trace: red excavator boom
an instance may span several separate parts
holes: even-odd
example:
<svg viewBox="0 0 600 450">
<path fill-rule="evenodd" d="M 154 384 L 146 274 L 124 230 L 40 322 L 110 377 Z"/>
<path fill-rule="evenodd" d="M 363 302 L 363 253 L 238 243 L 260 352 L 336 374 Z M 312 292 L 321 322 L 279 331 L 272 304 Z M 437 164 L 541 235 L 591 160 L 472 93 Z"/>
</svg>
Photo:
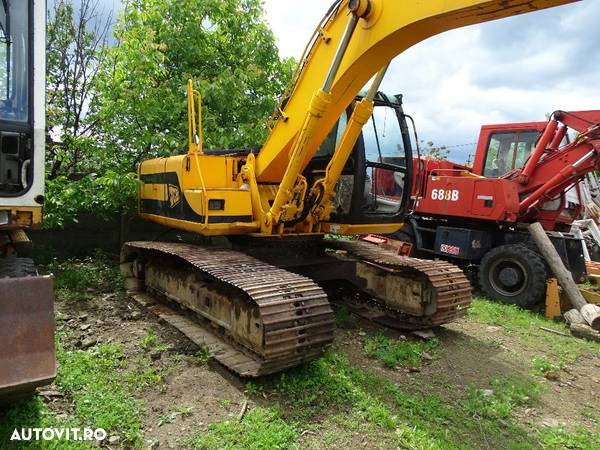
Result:
<svg viewBox="0 0 600 450">
<path fill-rule="evenodd" d="M 519 192 L 521 200 L 519 213 L 522 218 L 535 217 L 535 213 L 545 204 L 560 195 L 578 182 L 588 173 L 598 169 L 600 162 L 600 111 L 570 112 L 557 111 L 548 123 L 544 132 L 539 142 L 523 170 L 504 176 L 508 179 L 518 180 L 521 186 Z M 569 128 L 579 133 L 573 142 L 559 148 L 560 143 L 567 134 Z"/>
</svg>

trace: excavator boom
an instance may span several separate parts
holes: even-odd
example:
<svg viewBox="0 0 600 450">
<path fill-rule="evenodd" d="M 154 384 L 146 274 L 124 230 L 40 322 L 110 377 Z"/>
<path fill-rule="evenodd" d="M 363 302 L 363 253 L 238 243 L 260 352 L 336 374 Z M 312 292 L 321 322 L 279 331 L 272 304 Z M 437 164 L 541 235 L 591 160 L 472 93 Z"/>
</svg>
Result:
<svg viewBox="0 0 600 450">
<path fill-rule="evenodd" d="M 442 32 L 465 26 L 517 15 L 573 2 L 578 0 L 425 0 L 369 0 L 370 12 L 360 21 L 344 54 L 337 74 L 330 90 L 329 107 L 320 117 L 318 129 L 308 142 L 304 166 L 306 165 L 345 109 L 373 76 L 396 56 L 417 43 Z M 279 108 L 273 128 L 256 161 L 256 177 L 259 182 L 279 182 L 287 170 L 289 152 L 302 127 L 313 96 L 323 85 L 348 22 L 348 0 L 336 2 L 317 30 L 283 101 L 285 106 Z"/>
</svg>

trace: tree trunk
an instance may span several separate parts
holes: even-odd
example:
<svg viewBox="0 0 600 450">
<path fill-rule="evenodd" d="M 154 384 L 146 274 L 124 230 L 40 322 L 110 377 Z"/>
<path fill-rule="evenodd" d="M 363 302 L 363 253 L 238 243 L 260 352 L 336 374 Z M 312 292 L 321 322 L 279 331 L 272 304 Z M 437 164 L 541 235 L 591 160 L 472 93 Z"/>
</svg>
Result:
<svg viewBox="0 0 600 450">
<path fill-rule="evenodd" d="M 572 277 L 571 273 L 568 271 L 550 239 L 543 228 L 539 223 L 534 223 L 529 226 L 530 234 L 536 243 L 540 251 L 544 257 L 573 306 L 577 308 L 580 312 L 588 304 L 582 295 Z M 600 329 L 600 314 L 596 311 L 589 311 L 587 307 L 585 313 L 582 312 L 583 317 L 590 326 L 596 330 Z"/>
<path fill-rule="evenodd" d="M 578 310 L 574 308 L 564 313 L 563 316 L 568 325 L 577 324 L 583 324 L 587 325 L 587 322 Z"/>
<path fill-rule="evenodd" d="M 571 324 L 570 328 L 572 335 L 579 338 L 600 342 L 600 332 L 593 329 L 589 326 L 584 324 Z"/>
<path fill-rule="evenodd" d="M 581 308 L 580 312 L 582 316 L 589 325 L 596 330 L 600 330 L 598 326 L 600 323 L 600 308 L 596 305 L 592 304 L 588 304 Z"/>
</svg>

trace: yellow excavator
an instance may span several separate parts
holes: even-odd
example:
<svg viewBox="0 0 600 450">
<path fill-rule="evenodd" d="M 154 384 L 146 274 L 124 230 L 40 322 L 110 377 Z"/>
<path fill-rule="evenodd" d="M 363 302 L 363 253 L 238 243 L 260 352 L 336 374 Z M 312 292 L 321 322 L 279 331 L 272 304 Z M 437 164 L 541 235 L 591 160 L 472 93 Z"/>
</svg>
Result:
<svg viewBox="0 0 600 450">
<path fill-rule="evenodd" d="M 391 60 L 409 47 L 442 31 L 573 2 L 566 0 L 336 0 L 319 23 L 291 81 L 269 123 L 270 134 L 259 152 L 244 150 L 208 150 L 203 147 L 201 119 L 201 95 L 188 83 L 189 142 L 187 154 L 145 161 L 139 165 L 139 214 L 143 219 L 202 237 L 201 243 L 155 241 L 126 243 L 122 250 L 122 270 L 133 297 L 195 341 L 208 347 L 218 361 L 241 376 L 253 377 L 272 373 L 318 357 L 334 338 L 334 316 L 325 288 L 330 281 L 350 283 L 356 293 L 345 296 L 353 311 L 387 326 L 417 329 L 445 324 L 463 315 L 471 300 L 471 285 L 461 270 L 449 263 L 410 258 L 366 242 L 346 238 L 367 233 L 392 233 L 402 228 L 411 191 L 412 159 L 409 131 L 391 119 L 402 112 L 378 90 Z M 358 92 L 371 80 L 367 93 L 356 101 Z M 374 117 L 383 117 L 383 127 L 377 127 Z"/>
</svg>

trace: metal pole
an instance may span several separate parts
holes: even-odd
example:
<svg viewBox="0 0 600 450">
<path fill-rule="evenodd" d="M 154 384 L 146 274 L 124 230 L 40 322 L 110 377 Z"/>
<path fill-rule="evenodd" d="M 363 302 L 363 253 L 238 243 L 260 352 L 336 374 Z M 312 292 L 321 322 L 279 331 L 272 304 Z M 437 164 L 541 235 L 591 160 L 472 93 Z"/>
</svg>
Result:
<svg viewBox="0 0 600 450">
<path fill-rule="evenodd" d="M 385 66 L 378 72 L 365 97 L 368 101 L 373 101 L 378 92 L 382 82 L 389 67 L 390 63 Z"/>
<path fill-rule="evenodd" d="M 325 93 L 329 93 L 336 77 L 344 55 L 346 51 L 353 33 L 357 25 L 359 17 L 356 14 L 352 13 L 350 19 L 344 32 L 344 34 L 337 50 L 322 88 Z"/>
</svg>

